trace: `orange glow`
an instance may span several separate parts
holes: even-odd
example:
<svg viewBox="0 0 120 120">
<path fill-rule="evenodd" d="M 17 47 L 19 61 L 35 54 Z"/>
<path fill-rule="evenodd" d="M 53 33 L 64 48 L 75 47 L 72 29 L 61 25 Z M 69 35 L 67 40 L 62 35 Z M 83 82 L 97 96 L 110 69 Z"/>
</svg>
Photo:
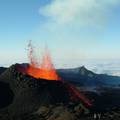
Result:
<svg viewBox="0 0 120 120">
<path fill-rule="evenodd" d="M 57 74 L 55 70 L 56 69 L 49 69 L 49 70 L 42 68 L 37 68 L 31 65 L 30 65 L 27 70 L 27 74 L 34 77 L 35 78 L 40 78 L 48 80 L 60 80 L 60 78 Z"/>
<path fill-rule="evenodd" d="M 51 58 L 47 50 L 44 56 L 43 57 L 42 62 L 39 67 L 39 63 L 37 63 L 37 61 L 34 56 L 34 51 L 33 47 L 31 43 L 31 40 L 28 46 L 29 48 L 29 55 L 30 63 L 29 67 L 28 67 L 26 72 L 28 73 L 26 74 L 33 76 L 35 78 L 40 78 L 48 80 L 60 80 L 60 78 L 57 74 L 53 64 L 52 63 Z"/>
</svg>

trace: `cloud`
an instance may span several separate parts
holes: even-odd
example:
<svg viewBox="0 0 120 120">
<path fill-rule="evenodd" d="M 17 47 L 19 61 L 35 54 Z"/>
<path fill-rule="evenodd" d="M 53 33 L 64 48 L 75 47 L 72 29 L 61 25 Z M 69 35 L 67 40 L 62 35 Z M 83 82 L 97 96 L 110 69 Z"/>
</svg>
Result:
<svg viewBox="0 0 120 120">
<path fill-rule="evenodd" d="M 38 41 L 40 41 L 47 43 L 52 51 L 53 56 L 57 59 L 60 59 L 64 61 L 69 61 L 69 63 L 76 60 L 80 61 L 82 59 L 101 58 L 105 58 L 109 57 L 109 51 L 104 50 L 104 46 L 107 46 L 105 42 L 103 42 L 107 34 L 103 33 L 106 32 L 103 30 L 106 22 L 108 22 L 107 27 L 110 25 L 109 22 L 114 22 L 114 20 L 111 20 L 114 14 L 114 10 L 120 2 L 120 0 L 50 0 L 50 2 L 45 4 L 41 7 L 39 8 L 39 12 L 41 16 L 41 23 L 38 27 L 37 33 L 33 36 L 34 38 L 32 39 L 38 39 Z M 108 42 L 107 38 L 106 41 Z M 111 53 L 110 56 L 111 58 Z"/>
<path fill-rule="evenodd" d="M 90 25 L 90 24 L 94 25 L 98 25 L 103 24 L 108 15 L 108 12 L 112 10 L 111 9 L 119 3 L 120 3 L 120 1 L 118 0 L 52 0 L 51 3 L 47 4 L 41 8 L 40 9 L 39 11 L 41 15 L 42 15 L 49 18 L 49 21 L 59 24 L 69 24 L 86 25 Z"/>
</svg>

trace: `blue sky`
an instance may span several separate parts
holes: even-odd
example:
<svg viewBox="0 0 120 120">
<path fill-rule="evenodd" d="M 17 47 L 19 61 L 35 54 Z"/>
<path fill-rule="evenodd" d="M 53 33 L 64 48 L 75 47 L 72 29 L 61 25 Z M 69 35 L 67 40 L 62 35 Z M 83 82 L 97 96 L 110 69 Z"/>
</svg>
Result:
<svg viewBox="0 0 120 120">
<path fill-rule="evenodd" d="M 31 39 L 35 47 L 39 49 L 38 55 L 44 51 L 44 46 L 47 44 L 52 56 L 53 60 L 57 64 L 71 64 L 71 61 L 77 61 L 85 60 L 90 59 L 119 59 L 120 57 L 120 13 L 120 0 L 111 0 L 107 1 L 105 0 L 101 1 L 93 0 L 0 0 L 0 65 L 8 65 L 13 64 L 17 62 L 28 62 L 27 55 L 27 45 L 29 40 Z M 78 62 L 75 64 L 79 64 Z"/>
</svg>

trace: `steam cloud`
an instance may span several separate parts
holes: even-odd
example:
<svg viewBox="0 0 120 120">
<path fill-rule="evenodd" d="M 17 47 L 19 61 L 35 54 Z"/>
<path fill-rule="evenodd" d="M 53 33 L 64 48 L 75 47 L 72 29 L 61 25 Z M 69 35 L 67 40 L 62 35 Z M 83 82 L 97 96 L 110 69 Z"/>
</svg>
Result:
<svg viewBox="0 0 120 120">
<path fill-rule="evenodd" d="M 111 58 L 111 54 L 109 57 L 109 52 L 105 52 L 97 47 L 99 45 L 100 39 L 101 36 L 104 31 L 103 29 L 107 27 L 106 25 L 107 21 L 109 26 L 111 20 L 114 16 L 113 17 L 115 11 L 114 11 L 120 4 L 120 0 L 50 0 L 50 2 L 45 4 L 39 8 L 39 14 L 46 19 L 40 24 L 40 28 L 38 28 L 38 35 L 35 35 L 35 37 L 38 36 L 40 40 L 46 41 L 49 45 L 50 48 L 52 48 L 52 52 L 53 56 L 56 60 L 54 61 L 58 61 L 61 58 L 60 63 L 55 62 L 57 63 L 55 64 L 62 64 L 63 66 L 67 66 L 68 64 L 69 63 L 65 61 L 69 61 L 70 65 L 72 63 L 73 66 L 77 64 L 79 65 L 81 59 L 102 58 Z M 60 47 L 57 46 L 62 46 L 62 50 Z M 95 50 L 93 49 L 97 49 L 97 51 Z M 87 43 L 89 42 L 90 44 Z M 72 62 L 75 61 L 74 63 Z"/>
<path fill-rule="evenodd" d="M 87 25 L 91 24 L 94 25 L 101 25 L 99 24 L 104 23 L 105 20 L 110 14 L 112 8 L 120 3 L 120 1 L 118 0 L 52 0 L 52 2 L 51 3 L 46 5 L 39 10 L 40 14 L 44 15 L 45 16 L 50 18 L 50 20 L 58 24 L 68 24 L 68 23 L 72 24 L 76 23 L 80 25 Z"/>
</svg>

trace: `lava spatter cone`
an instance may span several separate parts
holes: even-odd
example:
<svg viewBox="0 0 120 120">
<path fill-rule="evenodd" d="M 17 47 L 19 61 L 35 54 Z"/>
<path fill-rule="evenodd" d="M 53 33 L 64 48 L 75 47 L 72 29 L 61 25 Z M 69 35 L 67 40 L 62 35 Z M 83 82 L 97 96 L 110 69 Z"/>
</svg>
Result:
<svg viewBox="0 0 120 120">
<path fill-rule="evenodd" d="M 67 104 L 71 102 L 76 103 L 76 102 L 80 102 L 84 104 L 84 105 L 88 107 L 91 106 L 91 102 L 84 96 L 72 85 L 67 82 L 63 81 L 57 73 L 52 63 L 51 58 L 48 52 L 47 51 L 43 57 L 42 62 L 39 67 L 39 65 L 34 57 L 33 53 L 33 49 L 31 45 L 32 44 L 29 45 L 30 49 L 29 56 L 30 60 L 30 64 L 17 64 L 12 66 L 0 75 L 0 84 L 4 84 L 5 83 L 7 87 L 7 92 L 11 90 L 11 93 L 6 95 L 6 99 L 2 99 L 7 102 L 3 102 L 5 107 L 0 108 L 8 111 L 10 115 L 21 115 L 25 113 L 32 113 L 38 110 L 41 105 L 50 105 L 50 104 L 54 105 L 58 103 Z"/>
<path fill-rule="evenodd" d="M 48 51 L 46 51 L 42 59 L 42 63 L 41 63 L 39 67 L 39 65 L 36 61 L 36 59 L 34 57 L 33 52 L 33 48 L 31 44 L 30 45 L 30 50 L 29 54 L 30 53 L 29 57 L 30 59 L 30 63 L 29 65 L 25 67 L 24 66 L 20 66 L 19 65 L 18 70 L 24 74 L 26 74 L 38 79 L 44 79 L 50 81 L 58 81 L 66 88 L 69 93 L 69 94 L 71 97 L 72 98 L 75 100 L 80 101 L 78 100 L 83 101 L 84 104 L 85 102 L 85 105 L 90 106 L 92 105 L 90 101 L 83 95 L 78 91 L 80 90 L 77 90 L 74 86 L 67 82 L 62 80 L 59 75 L 58 75 L 54 66 L 51 59 L 50 55 Z"/>
<path fill-rule="evenodd" d="M 75 98 L 76 96 L 78 94 L 75 94 L 75 96 L 72 96 L 74 92 L 73 93 L 69 91 L 70 86 L 64 82 L 56 80 L 37 79 L 28 75 L 22 73 L 17 69 L 21 66 L 27 66 L 29 65 L 24 65 L 16 64 L 7 69 L 0 77 L 0 82 L 4 82 L 5 83 L 9 86 L 9 90 L 12 91 L 12 94 L 10 94 L 6 97 L 5 101 L 9 100 L 8 99 L 8 98 L 12 98 L 10 102 L 4 107 L 6 108 L 0 108 L 1 110 L 3 109 L 9 111 L 10 114 L 13 115 L 20 115 L 26 113 L 32 112 L 38 110 L 41 105 L 46 105 L 59 103 L 68 104 L 71 102 L 76 102 L 76 100 L 70 98 Z M 85 102 L 81 99 L 80 103 L 86 104 L 86 102 Z M 71 91 L 73 91 L 72 89 Z M 77 100 L 79 100 L 78 98 Z"/>
<path fill-rule="evenodd" d="M 50 104 L 63 103 L 67 103 L 70 101 L 69 94 L 67 90 L 61 83 L 61 81 L 52 80 L 52 81 L 47 80 L 43 79 L 37 79 L 32 77 L 28 75 L 26 75 L 22 73 L 17 70 L 16 71 L 16 67 L 21 66 L 19 65 L 13 65 L 3 73 L 0 77 L 0 81 L 9 85 L 9 90 L 11 90 L 13 94 L 5 98 L 7 99 L 5 101 L 9 100 L 7 98 L 12 97 L 12 99 L 10 103 L 6 107 L 8 111 L 10 111 L 11 114 L 20 114 L 28 112 L 32 112 L 36 110 L 42 105 Z"/>
</svg>

